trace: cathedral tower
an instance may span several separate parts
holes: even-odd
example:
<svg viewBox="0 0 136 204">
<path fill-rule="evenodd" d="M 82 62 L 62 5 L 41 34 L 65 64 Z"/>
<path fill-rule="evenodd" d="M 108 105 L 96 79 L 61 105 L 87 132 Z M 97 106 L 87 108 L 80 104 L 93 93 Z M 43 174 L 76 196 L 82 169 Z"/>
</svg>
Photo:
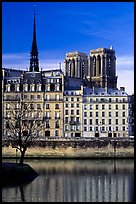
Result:
<svg viewBox="0 0 136 204">
<path fill-rule="evenodd" d="M 31 50 L 30 55 L 30 66 L 29 71 L 32 72 L 39 72 L 39 63 L 38 54 L 39 54 L 37 46 L 36 37 L 36 22 L 35 11 L 35 7 L 34 9 L 34 18 L 33 33 L 33 37 Z"/>
<path fill-rule="evenodd" d="M 116 66 L 116 59 L 115 52 L 111 46 L 109 49 L 105 48 L 99 48 L 95 50 L 91 50 L 90 52 L 90 56 L 88 59 L 88 76 L 90 76 L 91 80 L 92 86 L 97 87 L 101 87 L 106 88 L 104 87 L 111 88 L 116 88 L 117 86 Z"/>
</svg>

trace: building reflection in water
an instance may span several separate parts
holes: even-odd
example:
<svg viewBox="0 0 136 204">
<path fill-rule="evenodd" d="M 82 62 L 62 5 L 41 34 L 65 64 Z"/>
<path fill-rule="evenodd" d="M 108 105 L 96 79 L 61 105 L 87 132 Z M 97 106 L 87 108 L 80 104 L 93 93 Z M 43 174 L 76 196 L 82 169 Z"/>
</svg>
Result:
<svg viewBox="0 0 136 204">
<path fill-rule="evenodd" d="M 2 198 L 3 202 L 8 201 L 15 202 L 19 201 L 26 202 L 129 202 L 133 201 L 133 196 L 134 189 L 133 185 L 134 171 L 134 161 L 132 160 L 113 161 L 105 160 L 64 160 L 39 160 L 28 162 L 39 174 L 37 178 L 29 184 L 25 186 L 8 188 L 7 187 L 2 189 Z"/>
</svg>

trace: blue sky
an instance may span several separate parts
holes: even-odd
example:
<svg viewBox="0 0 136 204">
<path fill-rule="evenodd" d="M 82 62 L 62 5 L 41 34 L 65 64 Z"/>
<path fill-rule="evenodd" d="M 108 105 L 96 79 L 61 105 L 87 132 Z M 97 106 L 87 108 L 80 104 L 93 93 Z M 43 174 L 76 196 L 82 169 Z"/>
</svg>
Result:
<svg viewBox="0 0 136 204">
<path fill-rule="evenodd" d="M 67 52 L 79 51 L 86 53 L 89 57 L 90 50 L 104 47 L 108 49 L 111 44 L 116 52 L 117 63 L 118 87 L 125 86 L 128 93 L 133 93 L 134 89 L 134 2 L 36 2 L 36 17 L 37 37 L 37 41 L 39 53 L 40 66 L 44 69 L 58 68 L 61 61 L 63 69 L 63 61 Z M 29 65 L 30 51 L 32 42 L 33 20 L 33 13 L 34 7 L 32 2 L 2 2 L 2 63 L 3 67 L 26 69 Z"/>
</svg>

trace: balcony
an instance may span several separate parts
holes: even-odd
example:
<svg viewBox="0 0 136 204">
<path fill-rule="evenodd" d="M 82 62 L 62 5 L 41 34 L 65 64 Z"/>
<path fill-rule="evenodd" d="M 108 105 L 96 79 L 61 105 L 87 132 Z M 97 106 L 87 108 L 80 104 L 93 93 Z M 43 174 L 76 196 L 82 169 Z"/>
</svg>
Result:
<svg viewBox="0 0 136 204">
<path fill-rule="evenodd" d="M 78 123 L 75 121 L 70 121 L 70 125 L 76 125 Z"/>
<path fill-rule="evenodd" d="M 55 119 L 60 119 L 60 117 L 55 117 Z"/>
<path fill-rule="evenodd" d="M 42 118 L 45 120 L 50 119 L 52 118 L 50 116 L 46 116 Z"/>
<path fill-rule="evenodd" d="M 50 99 L 44 99 L 44 101 L 61 101 L 62 103 L 63 99 L 58 99 L 52 98 Z"/>
</svg>

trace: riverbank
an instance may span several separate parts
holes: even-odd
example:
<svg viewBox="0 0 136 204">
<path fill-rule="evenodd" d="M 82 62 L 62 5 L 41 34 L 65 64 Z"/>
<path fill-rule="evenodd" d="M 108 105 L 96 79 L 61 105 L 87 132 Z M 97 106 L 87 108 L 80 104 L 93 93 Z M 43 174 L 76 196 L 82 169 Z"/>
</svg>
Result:
<svg viewBox="0 0 136 204">
<path fill-rule="evenodd" d="M 32 144 L 27 150 L 25 156 L 25 158 L 61 158 L 70 158 L 74 159 L 83 158 L 132 158 L 134 157 L 134 141 L 128 141 L 130 140 L 122 141 L 101 140 L 92 140 L 88 141 L 38 141 Z M 20 155 L 18 151 L 17 153 L 16 151 L 17 150 L 9 146 L 3 146 L 2 151 L 2 157 L 5 158 L 13 158 L 18 157 L 18 159 Z"/>
<path fill-rule="evenodd" d="M 19 163 L 7 162 L 3 162 L 2 165 L 2 185 L 9 185 L 23 183 L 28 183 L 38 176 L 37 172 L 29 165 L 27 164 L 20 165 Z"/>
</svg>

